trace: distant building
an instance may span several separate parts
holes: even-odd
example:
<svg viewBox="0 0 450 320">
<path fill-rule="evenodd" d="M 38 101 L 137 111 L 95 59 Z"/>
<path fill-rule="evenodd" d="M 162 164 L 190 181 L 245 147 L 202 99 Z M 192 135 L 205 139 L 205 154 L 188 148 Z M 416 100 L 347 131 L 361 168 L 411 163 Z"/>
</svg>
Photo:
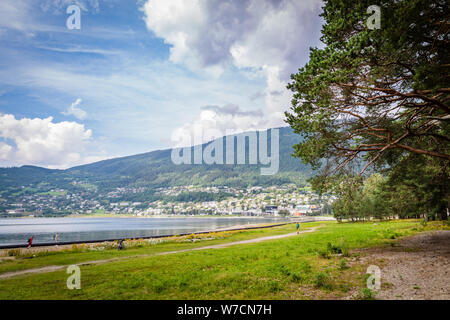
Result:
<svg viewBox="0 0 450 320">
<path fill-rule="evenodd" d="M 7 215 L 8 214 L 15 214 L 24 213 L 25 211 L 25 209 L 23 208 L 16 208 L 18 209 L 14 209 L 6 210 Z"/>
<path fill-rule="evenodd" d="M 296 216 L 309 215 L 317 215 L 320 211 L 321 210 L 320 206 L 316 205 L 298 205 L 295 207 L 295 211 L 294 215 Z"/>
<path fill-rule="evenodd" d="M 265 206 L 265 213 L 268 215 L 278 215 L 278 206 L 275 206 L 271 205 L 269 206 Z"/>
<path fill-rule="evenodd" d="M 306 215 L 311 213 L 310 205 L 297 205 L 295 208 L 295 216 L 299 216 Z"/>
</svg>

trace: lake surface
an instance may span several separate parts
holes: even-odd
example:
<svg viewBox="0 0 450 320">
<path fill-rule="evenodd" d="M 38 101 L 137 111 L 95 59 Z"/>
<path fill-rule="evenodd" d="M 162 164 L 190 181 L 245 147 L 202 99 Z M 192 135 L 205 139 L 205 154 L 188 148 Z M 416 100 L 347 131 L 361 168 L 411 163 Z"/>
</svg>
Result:
<svg viewBox="0 0 450 320">
<path fill-rule="evenodd" d="M 28 238 L 33 236 L 33 243 L 53 242 L 55 233 L 58 233 L 58 241 L 62 242 L 130 238 L 135 238 L 152 236 L 169 235 L 197 232 L 248 225 L 260 224 L 273 222 L 280 223 L 288 220 L 281 218 L 217 217 L 211 217 L 203 218 L 199 217 L 149 218 L 115 218 L 104 217 L 100 218 L 14 218 L 0 219 L 0 245 L 25 244 Z"/>
</svg>

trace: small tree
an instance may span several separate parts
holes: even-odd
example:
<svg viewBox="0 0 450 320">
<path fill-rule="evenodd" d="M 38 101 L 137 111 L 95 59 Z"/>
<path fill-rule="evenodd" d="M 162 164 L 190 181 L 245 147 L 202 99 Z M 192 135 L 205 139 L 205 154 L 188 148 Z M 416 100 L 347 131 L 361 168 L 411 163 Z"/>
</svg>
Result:
<svg viewBox="0 0 450 320">
<path fill-rule="evenodd" d="M 278 215 L 283 216 L 285 217 L 290 215 L 290 211 L 285 209 L 282 209 L 278 211 Z"/>
</svg>

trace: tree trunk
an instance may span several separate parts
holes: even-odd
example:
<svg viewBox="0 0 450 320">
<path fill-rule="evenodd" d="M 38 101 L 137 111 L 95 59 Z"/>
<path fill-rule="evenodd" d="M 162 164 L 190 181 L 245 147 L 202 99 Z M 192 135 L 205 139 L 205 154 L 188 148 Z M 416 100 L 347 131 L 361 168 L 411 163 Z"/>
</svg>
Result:
<svg viewBox="0 0 450 320">
<path fill-rule="evenodd" d="M 442 204 L 443 205 L 439 206 L 439 210 L 440 220 L 448 220 L 448 216 L 447 211 L 448 213 L 448 208 L 445 203 L 446 202 L 442 202 Z"/>
</svg>

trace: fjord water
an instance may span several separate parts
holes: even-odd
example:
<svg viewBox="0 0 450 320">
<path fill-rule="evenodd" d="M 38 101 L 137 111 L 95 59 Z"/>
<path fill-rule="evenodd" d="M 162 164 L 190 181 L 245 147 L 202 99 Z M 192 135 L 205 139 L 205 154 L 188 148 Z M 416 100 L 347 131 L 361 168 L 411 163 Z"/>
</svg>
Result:
<svg viewBox="0 0 450 320">
<path fill-rule="evenodd" d="M 283 218 L 209 217 L 142 218 L 125 217 L 119 218 L 102 217 L 101 218 L 14 218 L 0 219 L 0 245 L 26 244 L 28 238 L 33 236 L 33 243 L 53 242 L 55 233 L 58 233 L 58 241 L 63 242 L 129 238 L 135 238 L 152 236 L 171 235 L 205 231 L 249 225 L 287 221 Z"/>
</svg>

